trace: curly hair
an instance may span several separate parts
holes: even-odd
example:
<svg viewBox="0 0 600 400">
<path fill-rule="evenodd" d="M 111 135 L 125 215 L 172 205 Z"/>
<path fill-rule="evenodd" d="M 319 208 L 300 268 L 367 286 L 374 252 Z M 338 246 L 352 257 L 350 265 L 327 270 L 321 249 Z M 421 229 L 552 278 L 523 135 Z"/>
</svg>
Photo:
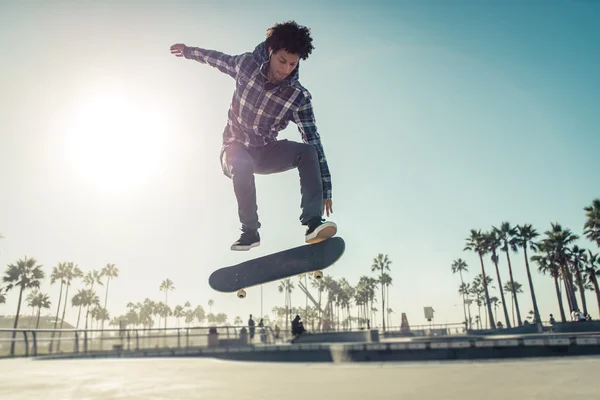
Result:
<svg viewBox="0 0 600 400">
<path fill-rule="evenodd" d="M 300 59 L 306 60 L 314 48 L 312 44 L 313 40 L 310 35 L 310 28 L 299 25 L 294 21 L 286 21 L 282 23 L 278 23 L 267 29 L 266 40 L 266 45 L 272 48 L 273 52 L 276 52 L 281 49 L 285 49 L 288 53 L 297 54 Z"/>
</svg>

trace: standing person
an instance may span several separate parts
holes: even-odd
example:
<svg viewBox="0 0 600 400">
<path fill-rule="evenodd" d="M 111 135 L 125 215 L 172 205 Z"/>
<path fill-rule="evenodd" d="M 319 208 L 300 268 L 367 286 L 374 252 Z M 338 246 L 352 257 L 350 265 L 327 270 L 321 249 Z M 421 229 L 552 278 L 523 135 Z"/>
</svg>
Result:
<svg viewBox="0 0 600 400">
<path fill-rule="evenodd" d="M 299 171 L 301 191 L 301 207 L 300 222 L 307 227 L 305 233 L 305 243 L 317 243 L 335 235 L 337 231 L 336 223 L 322 219 L 325 213 L 328 217 L 332 212 L 332 184 L 328 164 L 316 125 L 311 94 L 299 81 L 299 62 L 308 58 L 314 48 L 309 29 L 292 21 L 288 21 L 268 28 L 265 40 L 257 45 L 253 51 L 237 55 L 230 55 L 217 51 L 177 44 L 171 46 L 171 54 L 212 66 L 235 79 L 236 85 L 224 130 L 220 158 L 223 173 L 232 180 L 242 232 L 238 240 L 232 244 L 231 250 L 247 250 L 260 245 L 259 223 L 254 174 L 270 174 L 283 172 L 295 168 Z M 279 132 L 286 128 L 290 121 L 296 123 L 303 143 L 277 139 Z"/>
</svg>

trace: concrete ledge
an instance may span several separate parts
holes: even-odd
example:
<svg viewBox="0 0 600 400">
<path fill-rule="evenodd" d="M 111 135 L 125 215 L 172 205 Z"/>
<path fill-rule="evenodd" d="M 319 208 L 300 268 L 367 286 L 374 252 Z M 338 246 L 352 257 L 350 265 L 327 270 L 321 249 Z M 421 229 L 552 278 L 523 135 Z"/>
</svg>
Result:
<svg viewBox="0 0 600 400">
<path fill-rule="evenodd" d="M 303 334 L 294 339 L 293 343 L 342 343 L 365 342 L 379 342 L 379 334 L 378 330 L 366 330 L 364 331 L 336 332 L 313 333 Z"/>
<path fill-rule="evenodd" d="M 593 333 L 600 333 L 600 321 L 586 321 L 584 322 L 575 322 L 557 323 L 551 326 L 551 331 L 558 333 L 577 333 L 582 332 Z"/>
<path fill-rule="evenodd" d="M 260 346 L 211 347 L 172 349 L 156 349 L 140 351 L 112 351 L 82 354 L 77 353 L 41 356 L 36 359 L 45 360 L 76 358 L 198 357 L 206 357 L 230 360 L 260 362 L 368 362 L 442 360 L 463 360 L 571 356 L 600 355 L 600 337 L 589 337 L 566 336 L 562 337 L 502 339 L 479 339 L 443 342 L 439 341 L 425 341 L 393 343 L 347 343 L 333 344 L 313 343 Z"/>
</svg>

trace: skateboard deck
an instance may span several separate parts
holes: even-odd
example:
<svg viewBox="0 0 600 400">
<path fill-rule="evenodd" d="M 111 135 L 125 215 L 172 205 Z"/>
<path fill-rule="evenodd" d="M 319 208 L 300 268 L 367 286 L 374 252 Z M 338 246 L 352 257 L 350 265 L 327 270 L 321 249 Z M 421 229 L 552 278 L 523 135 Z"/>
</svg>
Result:
<svg viewBox="0 0 600 400">
<path fill-rule="evenodd" d="M 213 272 L 209 278 L 209 284 L 215 291 L 231 293 L 237 291 L 240 298 L 246 297 L 243 289 L 313 271 L 316 279 L 322 278 L 322 269 L 328 268 L 341 258 L 345 251 L 345 241 L 340 237 L 333 237 L 315 244 L 307 244 L 250 260 L 234 265 L 221 268 Z"/>
</svg>

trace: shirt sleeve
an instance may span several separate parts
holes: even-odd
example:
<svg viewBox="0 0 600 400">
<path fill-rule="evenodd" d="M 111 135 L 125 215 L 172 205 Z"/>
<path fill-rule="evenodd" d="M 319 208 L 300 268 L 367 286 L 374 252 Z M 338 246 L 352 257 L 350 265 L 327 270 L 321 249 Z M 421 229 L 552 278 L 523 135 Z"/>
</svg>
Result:
<svg viewBox="0 0 600 400">
<path fill-rule="evenodd" d="M 309 95 L 304 103 L 294 112 L 292 117 L 295 124 L 296 124 L 304 142 L 312 145 L 316 148 L 320 167 L 323 190 L 323 199 L 332 199 L 332 186 L 331 177 L 323 147 L 317 130 L 316 123 L 310 96 Z"/>
<path fill-rule="evenodd" d="M 244 56 L 244 54 L 238 55 L 230 55 L 214 50 L 203 49 L 196 47 L 190 47 L 186 46 L 184 50 L 184 57 L 213 67 L 224 73 L 225 73 L 235 78 L 237 74 L 241 60 Z"/>
</svg>

